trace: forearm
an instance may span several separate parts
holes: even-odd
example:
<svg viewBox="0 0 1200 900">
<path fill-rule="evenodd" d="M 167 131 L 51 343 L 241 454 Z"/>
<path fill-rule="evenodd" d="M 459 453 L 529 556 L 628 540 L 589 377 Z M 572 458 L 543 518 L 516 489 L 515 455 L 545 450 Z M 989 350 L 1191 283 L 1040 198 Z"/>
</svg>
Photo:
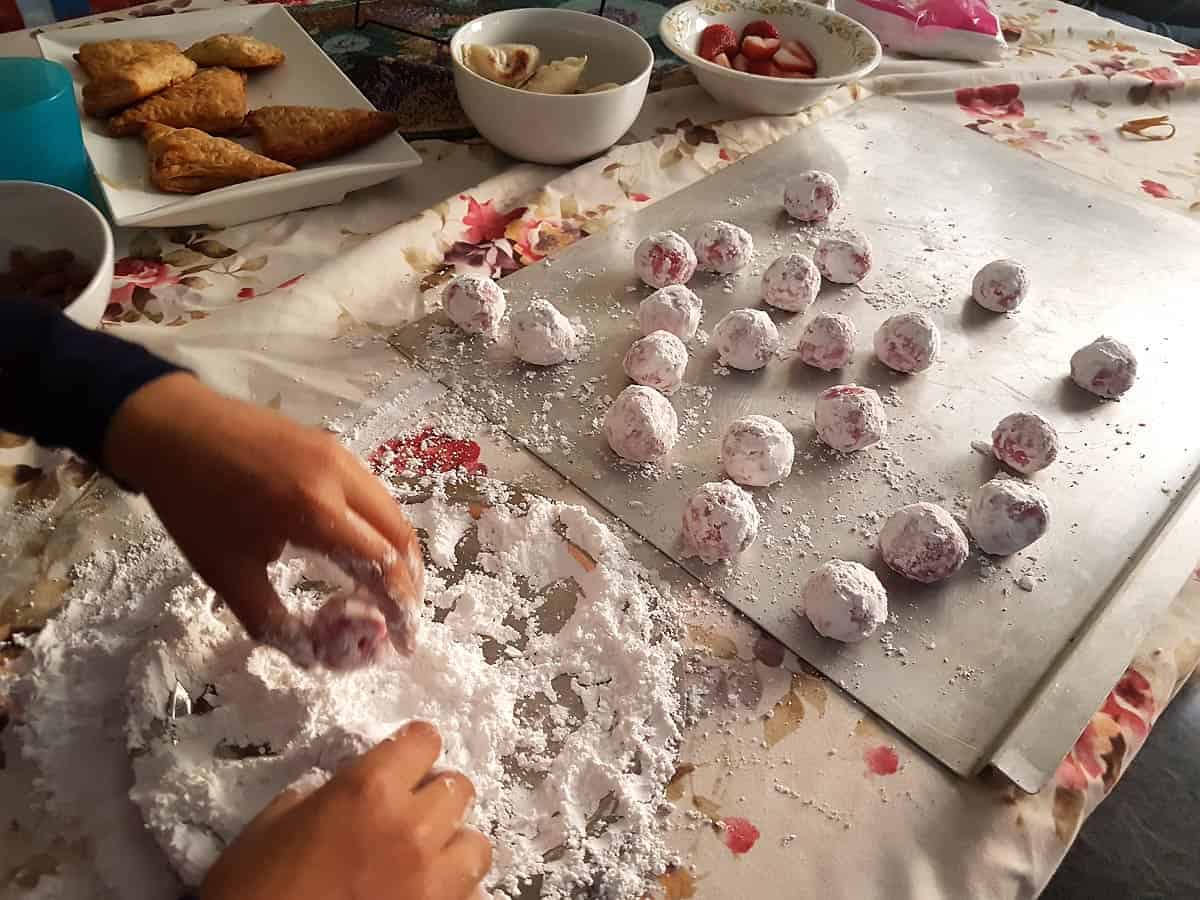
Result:
<svg viewBox="0 0 1200 900">
<path fill-rule="evenodd" d="M 54 309 L 31 301 L 0 298 L 0 429 L 32 437 L 43 445 L 67 447 L 96 464 L 103 464 L 101 450 L 108 425 L 121 404 L 140 387 L 178 368 L 135 344 L 79 326 Z"/>
</svg>

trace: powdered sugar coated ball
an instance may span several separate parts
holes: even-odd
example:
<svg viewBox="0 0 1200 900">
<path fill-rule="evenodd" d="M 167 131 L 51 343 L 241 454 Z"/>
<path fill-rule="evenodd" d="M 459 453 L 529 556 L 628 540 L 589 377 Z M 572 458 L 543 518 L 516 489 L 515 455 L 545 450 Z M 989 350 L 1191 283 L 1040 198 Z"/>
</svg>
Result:
<svg viewBox="0 0 1200 900">
<path fill-rule="evenodd" d="M 753 255 L 753 239 L 746 230 L 727 222 L 714 220 L 704 226 L 694 244 L 694 249 L 698 266 L 702 271 L 724 274 L 734 273 L 748 265 Z"/>
<path fill-rule="evenodd" d="M 993 453 L 998 460 L 1018 472 L 1029 475 L 1047 467 L 1056 459 L 1060 448 L 1059 438 L 1055 429 L 1047 420 L 1034 413 L 1013 413 L 1003 418 L 995 428 L 992 434 Z"/>
<path fill-rule="evenodd" d="M 821 240 L 814 255 L 814 261 L 823 277 L 833 282 L 841 284 L 855 284 L 862 280 L 870 270 L 872 265 L 872 250 L 870 242 L 864 233 L 850 229 L 837 235 L 827 236 Z"/>
<path fill-rule="evenodd" d="M 825 637 L 848 643 L 860 642 L 870 636 L 888 617 L 887 592 L 873 571 L 857 562 L 834 559 L 825 563 L 808 578 L 801 590 L 802 611 L 818 633 Z"/>
<path fill-rule="evenodd" d="M 967 522 L 972 536 L 984 552 L 993 555 L 1006 556 L 1017 552 L 1039 540 L 1045 533 L 1049 524 L 1049 503 L 1044 493 L 1035 485 L 1017 479 L 1003 478 L 987 482 L 977 492 L 968 510 Z"/>
<path fill-rule="evenodd" d="M 890 516 L 879 535 L 879 545 L 884 560 L 891 569 L 908 578 L 924 583 L 932 583 L 946 578 L 960 567 L 968 555 L 968 544 L 965 534 L 950 514 L 943 507 L 930 503 L 922 502 L 901 507 Z"/>
<path fill-rule="evenodd" d="M 785 185 L 783 204 L 788 215 L 801 222 L 810 223 L 823 222 L 840 204 L 840 188 L 835 178 L 828 173 L 816 170 L 809 170 L 792 177 Z"/>
<path fill-rule="evenodd" d="M 760 310 L 744 309 L 735 309 L 724 316 L 718 323 L 713 332 L 713 342 L 719 354 L 721 363 L 743 371 L 753 371 L 764 367 L 778 350 L 780 341 L 778 331 L 768 315 Z"/>
<path fill-rule="evenodd" d="M 759 415 L 751 415 L 736 420 L 729 425 L 724 434 L 721 447 L 721 461 L 725 472 L 737 483 L 750 486 L 766 486 L 782 480 L 791 473 L 795 453 L 793 436 L 778 420 Z"/>
<path fill-rule="evenodd" d="M 1017 308 L 1025 299 L 1028 293 L 1030 282 L 1027 270 L 1017 261 L 1009 259 L 1000 259 L 989 263 L 979 270 L 973 281 L 972 296 L 981 307 L 996 312 L 1008 312 Z"/>
<path fill-rule="evenodd" d="M 636 462 L 650 462 L 665 456 L 674 446 L 678 437 L 678 422 L 676 413 L 670 402 L 659 391 L 640 385 L 632 385 L 622 391 L 607 412 L 604 422 L 604 432 L 610 446 L 619 457 Z"/>
<path fill-rule="evenodd" d="M 1136 379 L 1137 361 L 1132 349 L 1122 342 L 1111 337 L 1103 336 L 1075 352 L 1071 359 L 1071 376 L 1077 385 L 1102 398 L 1111 399 L 1119 398 L 1132 387 Z"/>
<path fill-rule="evenodd" d="M 659 330 L 636 340 L 627 351 L 623 361 L 624 372 L 636 383 L 654 388 L 666 394 L 674 393 L 681 385 L 688 361 L 688 352 L 682 341 L 670 332 Z"/>
<path fill-rule="evenodd" d="M 326 667 L 335 670 L 347 670 L 364 667 L 380 659 L 389 643 L 387 622 L 381 611 L 373 605 L 344 595 L 337 595 L 325 603 L 314 616 L 310 629 L 316 659 Z"/>
<path fill-rule="evenodd" d="M 685 284 L 693 275 L 697 265 L 695 253 L 685 238 L 675 232 L 667 231 L 649 236 L 638 245 L 635 252 L 635 269 L 639 278 L 651 287 L 660 288 L 673 284 Z"/>
<path fill-rule="evenodd" d="M 639 324 L 644 335 L 661 330 L 669 332 L 686 342 L 694 336 L 702 316 L 702 299 L 684 285 L 669 285 L 656 291 L 642 301 L 639 308 Z"/>
<path fill-rule="evenodd" d="M 496 282 L 485 276 L 467 274 L 457 276 L 449 282 L 443 294 L 443 302 L 448 316 L 464 333 L 494 335 L 506 310 L 506 300 L 504 292 Z"/>
<path fill-rule="evenodd" d="M 843 452 L 851 452 L 863 449 L 881 440 L 887 433 L 887 419 L 880 396 L 872 389 L 855 385 L 837 385 L 824 390 L 817 398 L 814 411 L 814 421 L 817 433 L 821 440 L 833 449 Z"/>
<path fill-rule="evenodd" d="M 758 512 L 749 494 L 731 481 L 704 483 L 688 500 L 683 511 L 682 530 L 686 556 L 698 556 L 704 563 L 711 564 L 734 557 L 747 549 L 756 538 L 760 520 Z"/>
<path fill-rule="evenodd" d="M 803 312 L 814 302 L 821 286 L 820 274 L 816 266 L 806 255 L 793 253 L 778 257 L 764 273 L 762 280 L 762 298 L 767 304 L 786 311 Z"/>
<path fill-rule="evenodd" d="M 807 365 L 827 371 L 843 368 L 849 363 L 854 353 L 857 337 L 857 329 L 852 320 L 842 314 L 822 312 L 809 321 L 797 344 L 798 357 Z"/>
<path fill-rule="evenodd" d="M 525 309 L 519 311 L 512 316 L 510 325 L 515 354 L 526 363 L 542 366 L 555 365 L 575 358 L 577 336 L 574 328 L 566 317 L 550 303 L 542 299 L 533 299 Z"/>
<path fill-rule="evenodd" d="M 941 343 L 940 332 L 930 317 L 923 312 L 905 312 L 890 317 L 881 324 L 874 335 L 874 348 L 879 360 L 893 370 L 904 373 L 916 373 L 928 369 L 937 357 Z"/>
</svg>

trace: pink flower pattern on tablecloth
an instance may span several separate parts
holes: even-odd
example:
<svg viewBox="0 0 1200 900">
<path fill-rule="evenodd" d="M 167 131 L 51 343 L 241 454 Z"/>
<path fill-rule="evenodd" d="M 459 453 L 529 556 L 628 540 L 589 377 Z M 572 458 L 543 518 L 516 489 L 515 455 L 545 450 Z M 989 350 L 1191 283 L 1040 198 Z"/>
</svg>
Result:
<svg viewBox="0 0 1200 900">
<path fill-rule="evenodd" d="M 958 89 L 955 93 L 955 98 L 962 111 L 987 119 L 1022 119 L 1025 114 L 1024 104 L 1020 98 L 1020 87 L 1016 84 L 1003 84 L 984 87 Z"/>
</svg>

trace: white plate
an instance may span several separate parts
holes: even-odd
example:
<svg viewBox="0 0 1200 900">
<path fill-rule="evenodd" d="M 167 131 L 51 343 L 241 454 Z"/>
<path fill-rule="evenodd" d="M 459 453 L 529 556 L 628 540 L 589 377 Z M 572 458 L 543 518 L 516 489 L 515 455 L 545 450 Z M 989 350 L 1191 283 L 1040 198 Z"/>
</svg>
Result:
<svg viewBox="0 0 1200 900">
<path fill-rule="evenodd" d="M 113 138 L 106 133 L 106 121 L 82 115 L 84 141 L 116 225 L 178 226 L 203 224 L 227 226 L 303 208 L 338 203 L 349 192 L 390 179 L 404 169 L 421 164 L 420 157 L 399 134 L 391 134 L 355 152 L 287 174 L 269 177 L 190 196 L 160 192 L 149 183 L 145 147 L 138 138 Z M 44 56 L 67 67 L 74 77 L 78 104 L 86 77 L 72 57 L 82 43 L 118 38 L 172 40 L 182 48 L 214 34 L 247 32 L 282 49 L 288 58 L 280 67 L 248 74 L 248 101 L 251 109 L 267 105 L 300 105 L 371 109 L 371 104 L 282 7 L 274 4 L 205 11 L 44 32 L 38 37 Z"/>
</svg>

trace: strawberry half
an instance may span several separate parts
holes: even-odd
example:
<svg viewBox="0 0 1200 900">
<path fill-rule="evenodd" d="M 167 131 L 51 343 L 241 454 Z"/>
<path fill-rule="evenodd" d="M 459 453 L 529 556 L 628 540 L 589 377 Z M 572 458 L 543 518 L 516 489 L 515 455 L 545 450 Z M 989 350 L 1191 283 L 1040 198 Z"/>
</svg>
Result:
<svg viewBox="0 0 1200 900">
<path fill-rule="evenodd" d="M 725 54 L 727 58 L 738 52 L 738 38 L 730 26 L 722 24 L 716 24 L 706 27 L 701 34 L 697 54 L 704 60 L 713 62 L 718 55 Z"/>
<path fill-rule="evenodd" d="M 751 22 L 743 29 L 742 36 L 743 40 L 749 36 L 754 36 L 766 38 L 780 38 L 780 34 L 777 28 L 769 21 L 764 19 Z"/>
<path fill-rule="evenodd" d="M 811 77 L 816 74 L 817 68 L 816 61 L 806 46 L 798 40 L 783 41 L 778 51 L 774 56 L 774 61 L 779 68 L 790 73 L 800 73 Z"/>
<path fill-rule="evenodd" d="M 741 51 L 749 60 L 770 60 L 780 48 L 782 42 L 777 38 L 765 38 L 751 35 L 743 39 L 741 46 Z"/>
<path fill-rule="evenodd" d="M 749 61 L 743 54 L 739 53 L 732 59 L 732 68 L 741 72 L 749 72 Z"/>
</svg>

